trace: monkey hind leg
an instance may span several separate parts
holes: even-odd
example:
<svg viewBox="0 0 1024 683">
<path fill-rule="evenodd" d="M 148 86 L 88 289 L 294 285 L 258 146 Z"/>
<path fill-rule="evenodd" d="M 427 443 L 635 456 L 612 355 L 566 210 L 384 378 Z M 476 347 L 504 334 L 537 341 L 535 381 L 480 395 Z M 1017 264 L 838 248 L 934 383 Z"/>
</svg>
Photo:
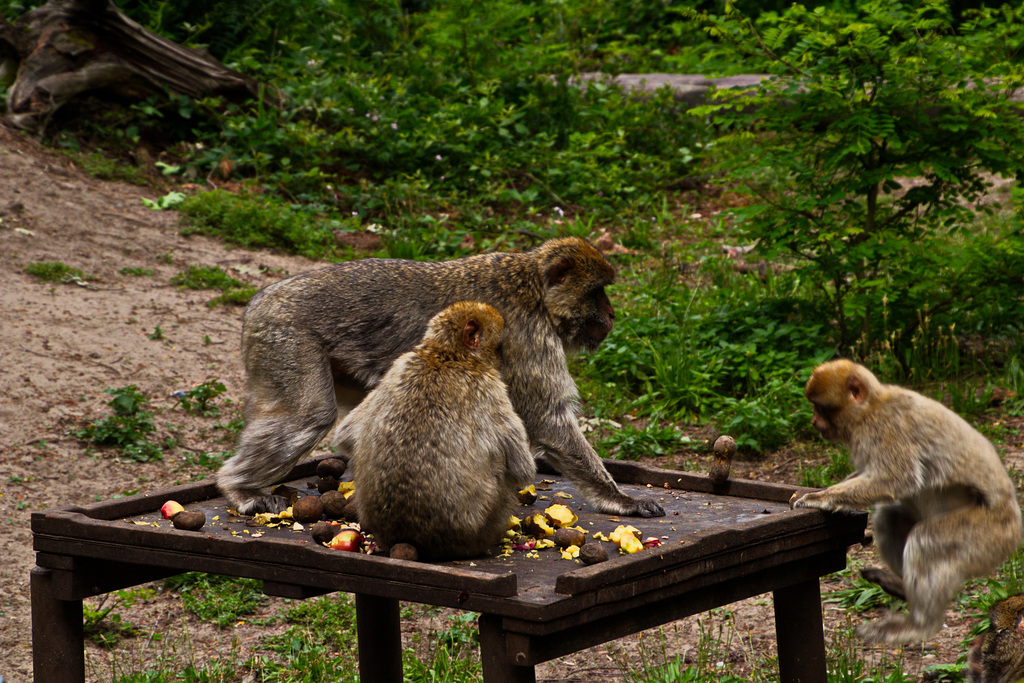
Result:
<svg viewBox="0 0 1024 683">
<path fill-rule="evenodd" d="M 974 535 L 950 533 L 950 529 L 971 528 L 969 524 L 955 524 L 954 514 L 925 520 L 914 526 L 908 536 L 903 559 L 902 582 L 908 609 L 908 615 L 891 614 L 879 620 L 865 624 L 857 629 L 858 635 L 867 641 L 892 644 L 924 641 L 942 628 L 946 609 L 968 578 L 978 574 L 980 556 L 975 548 Z M 970 519 L 966 513 L 954 513 L 956 517 Z"/>
<path fill-rule="evenodd" d="M 868 568 L 861 571 L 861 577 L 869 582 L 879 586 L 883 591 L 892 596 L 905 601 L 907 598 L 904 584 L 901 578 L 892 573 L 879 568 Z"/>
<path fill-rule="evenodd" d="M 312 451 L 335 424 L 337 413 L 333 384 L 326 359 L 313 348 L 297 348 L 288 359 L 277 359 L 284 369 L 275 374 L 271 363 L 256 369 L 248 367 L 248 393 L 246 403 L 246 425 L 239 436 L 236 454 L 221 467 L 217 474 L 217 482 L 221 491 L 241 514 L 281 511 L 287 507 L 286 499 L 266 494 L 260 490 L 284 479 L 300 459 Z"/>
<path fill-rule="evenodd" d="M 868 642 L 894 644 L 922 642 L 942 629 L 946 608 L 962 584 L 962 580 L 953 572 L 949 572 L 940 567 L 937 571 L 914 574 L 914 566 L 908 566 L 902 585 L 908 609 L 908 614 L 891 613 L 877 620 L 863 624 L 855 630 L 859 637 Z"/>
</svg>

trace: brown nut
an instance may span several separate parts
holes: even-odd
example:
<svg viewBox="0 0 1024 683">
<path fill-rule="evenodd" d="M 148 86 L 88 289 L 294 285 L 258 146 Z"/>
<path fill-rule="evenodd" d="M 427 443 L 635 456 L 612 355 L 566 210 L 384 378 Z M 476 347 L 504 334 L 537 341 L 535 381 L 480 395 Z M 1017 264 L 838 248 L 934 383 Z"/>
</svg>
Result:
<svg viewBox="0 0 1024 683">
<path fill-rule="evenodd" d="M 418 552 L 414 545 L 406 543 L 397 543 L 391 547 L 389 555 L 391 558 L 412 561 L 418 561 Z"/>
<path fill-rule="evenodd" d="M 573 545 L 582 547 L 586 541 L 586 536 L 583 531 L 575 528 L 567 527 L 556 530 L 552 538 L 553 542 L 560 548 L 564 548 Z"/>
<path fill-rule="evenodd" d="M 609 560 L 606 548 L 600 543 L 589 543 L 584 545 L 580 548 L 579 559 L 586 565 L 590 565 Z"/>
<path fill-rule="evenodd" d="M 713 462 L 709 471 L 709 478 L 714 486 L 722 485 L 726 482 L 730 474 L 732 457 L 736 451 L 736 443 L 732 436 L 722 435 L 717 438 L 713 446 L 713 450 L 715 454 Z"/>
<path fill-rule="evenodd" d="M 317 543 L 324 544 L 329 543 L 340 529 L 340 527 L 333 525 L 329 522 L 325 521 L 318 521 L 313 526 L 311 530 L 312 537 Z"/>
<path fill-rule="evenodd" d="M 356 503 L 355 497 L 354 495 L 347 500 L 343 510 L 343 516 L 345 520 L 351 523 L 355 523 L 359 521 L 358 509 Z"/>
<path fill-rule="evenodd" d="M 292 507 L 292 515 L 294 520 L 303 523 L 307 523 L 319 521 L 324 511 L 324 507 L 318 496 L 306 496 L 295 502 Z"/>
<path fill-rule="evenodd" d="M 337 491 L 339 486 L 339 480 L 331 476 L 321 476 L 317 482 L 317 489 L 322 494 L 331 491 Z"/>
<path fill-rule="evenodd" d="M 318 462 L 316 470 L 316 474 L 321 477 L 331 477 L 340 481 L 347 468 L 346 461 L 336 458 L 328 458 Z"/>
<path fill-rule="evenodd" d="M 174 515 L 172 519 L 172 523 L 175 528 L 183 530 L 196 531 L 200 529 L 204 526 L 206 519 L 205 513 L 201 511 L 193 511 L 185 510 Z"/>
<path fill-rule="evenodd" d="M 345 507 L 348 501 L 342 493 L 336 490 L 324 492 L 320 497 L 320 500 L 323 505 L 324 512 L 328 518 L 333 519 L 344 518 Z"/>
</svg>

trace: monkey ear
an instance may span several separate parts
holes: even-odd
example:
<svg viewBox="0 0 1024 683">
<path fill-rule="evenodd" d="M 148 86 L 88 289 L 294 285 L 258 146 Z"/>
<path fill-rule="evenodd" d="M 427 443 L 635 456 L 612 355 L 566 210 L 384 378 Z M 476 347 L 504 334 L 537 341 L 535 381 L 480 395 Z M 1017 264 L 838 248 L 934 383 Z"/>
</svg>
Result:
<svg viewBox="0 0 1024 683">
<path fill-rule="evenodd" d="M 477 350 L 480 340 L 480 325 L 476 319 L 470 318 L 467 322 L 462 332 L 462 342 L 465 347 L 470 350 Z"/>
<path fill-rule="evenodd" d="M 846 387 L 850 397 L 855 403 L 862 403 L 867 397 L 868 392 L 867 387 L 860 378 L 852 374 L 847 380 Z"/>
<path fill-rule="evenodd" d="M 567 257 L 563 257 L 549 267 L 546 274 L 548 286 L 555 286 L 561 284 L 565 280 L 572 268 L 572 261 Z"/>
</svg>

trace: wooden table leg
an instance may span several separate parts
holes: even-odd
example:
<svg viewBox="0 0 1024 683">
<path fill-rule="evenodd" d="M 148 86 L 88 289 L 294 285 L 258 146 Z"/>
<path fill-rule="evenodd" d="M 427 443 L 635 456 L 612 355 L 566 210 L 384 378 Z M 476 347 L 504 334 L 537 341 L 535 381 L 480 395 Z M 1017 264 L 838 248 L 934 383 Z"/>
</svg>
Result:
<svg viewBox="0 0 1024 683">
<path fill-rule="evenodd" d="M 52 585 L 53 573 L 50 569 L 36 566 L 31 570 L 30 578 L 34 683 L 76 683 L 85 681 L 84 629 L 83 622 L 83 604 L 81 600 L 59 600 L 53 597 Z"/>
<path fill-rule="evenodd" d="M 478 621 L 483 679 L 484 683 L 536 683 L 535 671 L 533 665 L 521 666 L 509 662 L 504 631 L 502 625 L 502 617 L 495 615 L 481 614 Z"/>
<path fill-rule="evenodd" d="M 403 683 L 402 651 L 399 600 L 361 594 L 355 596 L 360 680 L 384 683 Z"/>
<path fill-rule="evenodd" d="M 826 669 L 825 648 L 819 580 L 815 579 L 774 590 L 774 608 L 779 657 L 780 683 L 826 683 Z"/>
</svg>

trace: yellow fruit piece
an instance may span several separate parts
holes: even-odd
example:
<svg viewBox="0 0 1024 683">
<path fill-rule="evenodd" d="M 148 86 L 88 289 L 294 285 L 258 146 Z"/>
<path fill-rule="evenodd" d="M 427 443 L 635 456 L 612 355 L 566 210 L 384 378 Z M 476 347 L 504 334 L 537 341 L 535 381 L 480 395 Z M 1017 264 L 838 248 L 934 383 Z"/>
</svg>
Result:
<svg viewBox="0 0 1024 683">
<path fill-rule="evenodd" d="M 257 524 L 266 525 L 270 524 L 273 520 L 275 516 L 273 513 L 266 512 L 262 513 L 258 513 L 253 516 L 253 519 Z"/>
<path fill-rule="evenodd" d="M 630 536 L 624 536 L 623 540 L 619 546 L 620 552 L 624 554 L 631 554 L 643 549 L 644 549 L 643 543 L 634 536 L 628 535 Z"/>
<path fill-rule="evenodd" d="M 536 541 L 534 548 L 536 550 L 540 550 L 548 548 L 554 547 L 555 545 L 554 541 L 550 539 L 541 539 Z"/>
<path fill-rule="evenodd" d="M 643 544 L 637 535 L 640 531 L 634 527 L 627 525 L 620 525 L 609 535 L 608 540 L 612 541 L 619 549 L 624 554 L 631 554 L 643 549 Z"/>
<path fill-rule="evenodd" d="M 531 484 L 518 492 L 519 502 L 523 505 L 532 505 L 537 500 L 537 496 L 535 486 Z"/>
<path fill-rule="evenodd" d="M 552 526 L 559 528 L 569 527 L 575 525 L 578 520 L 577 515 L 568 507 L 562 504 L 555 503 L 545 509 L 544 514 L 548 519 Z"/>
<path fill-rule="evenodd" d="M 568 560 L 573 560 L 579 557 L 580 550 L 579 546 L 574 545 L 570 545 L 561 551 L 561 555 L 563 559 Z"/>
<path fill-rule="evenodd" d="M 339 483 L 338 491 L 343 494 L 346 499 L 350 498 L 354 494 L 355 490 L 355 485 L 353 481 L 343 481 Z"/>
<path fill-rule="evenodd" d="M 550 524 L 545 514 L 541 513 L 528 516 L 524 519 L 522 525 L 523 531 L 527 534 L 540 539 L 549 537 L 553 535 L 555 530 Z"/>
<path fill-rule="evenodd" d="M 514 515 L 509 517 L 508 526 L 508 530 L 519 530 L 521 527 L 522 519 Z"/>
</svg>

